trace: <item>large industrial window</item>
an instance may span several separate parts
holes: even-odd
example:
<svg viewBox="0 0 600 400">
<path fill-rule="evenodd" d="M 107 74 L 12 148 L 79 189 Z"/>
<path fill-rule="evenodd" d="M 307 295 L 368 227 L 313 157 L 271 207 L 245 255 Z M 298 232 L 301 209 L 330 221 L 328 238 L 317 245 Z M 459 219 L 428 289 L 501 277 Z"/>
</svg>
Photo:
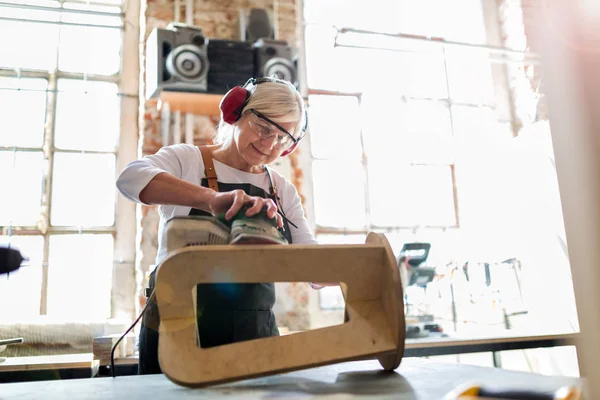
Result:
<svg viewBox="0 0 600 400">
<path fill-rule="evenodd" d="M 459 180 L 456 173 L 456 162 L 463 147 L 486 140 L 513 137 L 510 118 L 500 116 L 489 54 L 465 46 L 440 44 L 435 38 L 454 43 L 486 44 L 487 39 L 481 0 L 465 0 L 460 2 L 395 0 L 358 1 L 304 0 L 306 69 L 309 111 L 315 233 L 320 243 L 363 243 L 367 231 L 385 232 L 397 255 L 404 241 L 414 238 L 414 231 L 427 231 L 428 240 L 439 233 L 451 231 L 461 225 Z M 339 302 L 322 300 L 331 297 L 325 288 L 321 294 L 321 308 L 335 307 Z"/>
<path fill-rule="evenodd" d="M 0 198 L 0 242 L 18 247 L 28 259 L 27 265 L 12 275 L 0 277 L 0 318 L 4 321 L 30 319 L 41 315 L 68 321 L 104 319 L 110 317 L 115 227 L 115 179 L 120 127 L 120 81 L 123 16 L 120 0 L 85 1 L 42 0 L 8 1 L 0 4 L 0 155 L 3 189 Z"/>
</svg>

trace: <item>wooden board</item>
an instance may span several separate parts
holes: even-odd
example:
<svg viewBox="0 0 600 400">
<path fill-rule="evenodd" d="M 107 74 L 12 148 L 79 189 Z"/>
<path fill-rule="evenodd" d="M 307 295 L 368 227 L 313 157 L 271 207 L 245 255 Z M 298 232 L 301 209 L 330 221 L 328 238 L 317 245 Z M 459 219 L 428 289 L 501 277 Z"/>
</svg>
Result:
<svg viewBox="0 0 600 400">
<path fill-rule="evenodd" d="M 96 368 L 100 365 L 98 360 L 93 360 L 93 356 L 90 352 L 83 354 L 72 354 L 45 356 L 15 357 L 10 357 L 0 363 L 0 372 L 13 371 L 40 370 L 75 369 L 78 368 Z"/>
<path fill-rule="evenodd" d="M 201 389 L 178 386 L 162 375 L 152 375 L 105 378 L 80 379 L 61 381 L 4 384 L 0 386 L 0 399 L 39 399 L 118 400 L 145 399 L 162 400 L 185 399 L 237 399 L 256 400 L 282 398 L 351 399 L 370 399 L 421 400 L 439 399 L 462 383 L 475 381 L 492 388 L 507 388 L 537 390 L 554 390 L 567 385 L 581 386 L 583 382 L 574 378 L 545 376 L 490 368 L 434 363 L 419 359 L 404 359 L 400 368 L 393 372 L 383 372 L 377 361 L 364 361 L 339 364 Z"/>
<path fill-rule="evenodd" d="M 159 103 L 168 103 L 171 112 L 178 111 L 182 113 L 190 113 L 195 115 L 214 116 L 220 116 L 220 112 L 219 105 L 223 95 L 217 94 L 192 93 L 178 92 L 162 91 L 160 95 L 160 99 Z"/>
<path fill-rule="evenodd" d="M 174 251 L 159 265 L 156 276 L 156 293 L 160 316 L 159 360 L 162 370 L 168 378 L 182 385 L 197 386 L 226 382 L 352 360 L 375 358 L 388 370 L 396 368 L 403 357 L 405 332 L 401 284 L 396 261 L 384 235 L 371 233 L 364 245 L 213 246 L 190 247 Z M 345 287 L 346 312 L 350 321 L 340 325 L 284 336 L 259 339 L 210 348 L 201 348 L 196 344 L 197 330 L 193 293 L 197 284 L 211 282 L 259 283 L 264 282 L 343 282 Z"/>
</svg>

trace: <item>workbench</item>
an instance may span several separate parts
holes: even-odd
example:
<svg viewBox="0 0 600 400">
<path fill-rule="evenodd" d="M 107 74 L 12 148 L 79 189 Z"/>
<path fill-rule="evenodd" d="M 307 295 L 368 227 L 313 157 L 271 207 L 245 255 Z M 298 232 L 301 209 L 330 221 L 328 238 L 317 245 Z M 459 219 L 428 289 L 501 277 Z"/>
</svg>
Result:
<svg viewBox="0 0 600 400">
<path fill-rule="evenodd" d="M 457 335 L 441 338 L 406 339 L 404 358 L 483 352 L 497 352 L 520 349 L 544 348 L 575 345 L 579 334 L 562 334 L 526 335 L 522 332 L 518 334 L 509 334 L 474 337 L 461 337 Z M 110 372 L 107 361 L 94 360 L 91 352 L 82 354 L 9 358 L 5 361 L 0 363 L 0 383 L 42 380 L 84 378 L 108 376 Z M 137 355 L 122 359 L 117 358 L 114 364 L 118 375 L 128 375 L 137 374 Z"/>
<path fill-rule="evenodd" d="M 459 384 L 476 381 L 491 387 L 499 388 L 509 384 L 512 388 L 546 390 L 555 390 L 564 385 L 582 386 L 584 381 L 574 378 L 548 376 L 490 368 L 437 363 L 421 359 L 405 359 L 397 370 L 385 373 L 377 361 L 357 361 L 238 382 L 201 389 L 192 389 L 176 385 L 162 375 L 127 376 L 53 381 L 47 382 L 8 383 L 0 386 L 0 399 L 79 399 L 126 400 L 221 399 L 246 399 L 251 400 L 285 398 L 328 398 L 394 399 L 398 400 L 419 399 L 427 400 L 440 399 Z"/>
</svg>

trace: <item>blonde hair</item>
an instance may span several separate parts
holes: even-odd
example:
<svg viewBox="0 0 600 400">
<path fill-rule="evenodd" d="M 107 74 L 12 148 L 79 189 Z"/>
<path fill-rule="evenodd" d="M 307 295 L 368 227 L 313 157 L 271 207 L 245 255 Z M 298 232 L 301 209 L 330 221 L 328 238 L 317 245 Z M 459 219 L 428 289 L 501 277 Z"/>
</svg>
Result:
<svg viewBox="0 0 600 400">
<path fill-rule="evenodd" d="M 233 137 L 234 126 L 248 113 L 250 109 L 254 109 L 268 118 L 277 123 L 284 123 L 295 122 L 296 124 L 292 133 L 297 138 L 305 124 L 305 107 L 304 102 L 300 94 L 292 84 L 283 80 L 273 79 L 273 82 L 265 82 L 253 85 L 249 88 L 251 95 L 248 102 L 242 111 L 240 119 L 235 124 L 231 125 L 221 120 L 214 138 L 214 143 L 225 143 L 230 141 Z"/>
</svg>

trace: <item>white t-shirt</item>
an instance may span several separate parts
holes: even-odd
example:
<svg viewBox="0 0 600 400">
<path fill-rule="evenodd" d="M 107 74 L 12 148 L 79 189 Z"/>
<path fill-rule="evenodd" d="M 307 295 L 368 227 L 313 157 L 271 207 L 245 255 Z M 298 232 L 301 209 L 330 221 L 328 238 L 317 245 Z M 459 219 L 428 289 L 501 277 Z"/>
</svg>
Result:
<svg viewBox="0 0 600 400">
<path fill-rule="evenodd" d="M 146 156 L 127 165 L 120 175 L 117 180 L 117 188 L 129 200 L 140 203 L 139 194 L 158 173 L 166 172 L 186 181 L 200 186 L 202 179 L 206 177 L 202 155 L 198 147 L 186 144 L 179 144 L 161 148 L 156 154 Z M 296 188 L 288 181 L 274 170 L 270 169 L 271 175 L 280 197 L 280 204 L 287 218 L 299 228 L 289 225 L 294 244 L 316 244 L 317 242 L 311 232 Z M 213 160 L 218 182 L 235 184 L 244 183 L 251 184 L 260 188 L 269 193 L 269 179 L 266 172 L 259 174 L 249 173 L 232 168 L 216 160 Z M 160 219 L 158 236 L 159 240 L 156 262 L 157 266 L 167 254 L 162 242 L 163 233 L 167 220 L 175 216 L 188 216 L 192 207 L 160 205 L 159 210 Z"/>
</svg>

